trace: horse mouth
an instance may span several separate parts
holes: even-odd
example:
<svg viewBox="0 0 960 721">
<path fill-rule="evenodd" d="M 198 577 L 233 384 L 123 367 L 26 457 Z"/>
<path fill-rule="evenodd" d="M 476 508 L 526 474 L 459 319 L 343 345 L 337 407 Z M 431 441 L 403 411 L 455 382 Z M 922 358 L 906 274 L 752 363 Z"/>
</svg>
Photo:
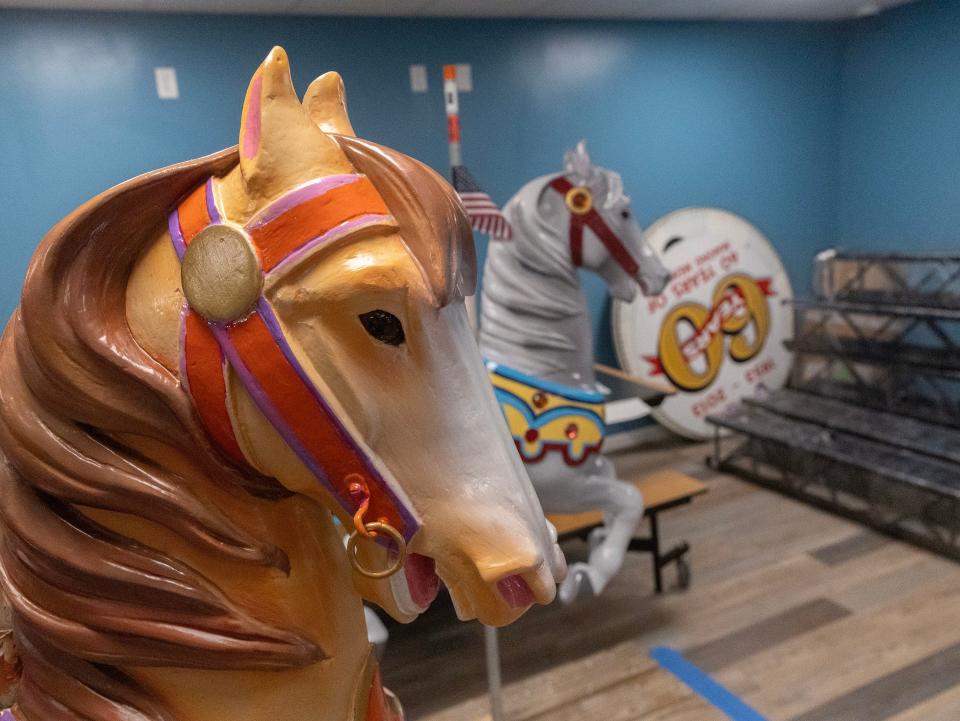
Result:
<svg viewBox="0 0 960 721">
<path fill-rule="evenodd" d="M 664 291 L 672 276 L 669 271 L 665 270 L 659 273 L 653 274 L 638 273 L 636 279 L 643 295 L 647 297 L 658 296 Z"/>
<path fill-rule="evenodd" d="M 524 609 L 534 604 L 537 599 L 535 594 L 527 580 L 521 574 L 514 574 L 499 580 L 496 585 L 499 593 L 502 598 L 511 608 L 518 609 Z"/>
<path fill-rule="evenodd" d="M 416 553 L 410 553 L 404 564 L 404 574 L 410 599 L 420 612 L 426 611 L 437 597 L 440 587 L 440 580 L 436 570 L 436 563 L 432 558 Z"/>
<path fill-rule="evenodd" d="M 555 581 L 537 569 L 525 572 L 508 574 L 489 584 L 486 588 L 513 614 L 521 613 L 534 604 L 546 604 L 552 601 L 555 591 Z M 400 604 L 410 615 L 419 615 L 427 611 L 437 597 L 444 583 L 437 572 L 435 559 L 421 554 L 410 553 L 403 566 L 402 591 L 397 597 L 405 600 Z M 455 602 L 461 612 L 469 608 L 469 616 L 474 617 L 477 610 L 472 601 L 460 598 L 460 603 Z M 453 593 L 456 598 L 461 594 Z"/>
<path fill-rule="evenodd" d="M 478 619 L 486 625 L 501 626 L 511 623 L 525 613 L 531 607 L 538 604 L 545 605 L 551 603 L 556 594 L 556 584 L 552 574 L 547 569 L 546 564 L 540 563 L 534 567 L 508 573 L 494 580 L 481 581 L 480 586 L 460 587 L 451 590 L 460 620 Z"/>
</svg>

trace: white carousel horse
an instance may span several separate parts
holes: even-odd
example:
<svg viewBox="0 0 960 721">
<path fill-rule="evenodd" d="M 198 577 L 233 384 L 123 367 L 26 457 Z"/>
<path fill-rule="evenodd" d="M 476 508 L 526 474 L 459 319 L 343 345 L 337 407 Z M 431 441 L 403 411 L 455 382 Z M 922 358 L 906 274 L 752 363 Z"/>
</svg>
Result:
<svg viewBox="0 0 960 721">
<path fill-rule="evenodd" d="M 510 429 L 545 510 L 549 513 L 572 513 L 602 508 L 606 524 L 592 533 L 589 562 L 572 564 L 558 595 L 566 603 L 581 595 L 599 594 L 621 567 L 626 550 L 643 513 L 643 498 L 634 485 L 618 479 L 611 463 L 600 454 L 604 432 L 603 395 L 598 390 L 594 372 L 591 325 L 578 274 L 580 266 L 601 276 L 614 298 L 631 301 L 638 289 L 649 296 L 660 293 L 671 275 L 644 241 L 618 174 L 593 165 L 583 142 L 565 155 L 565 173 L 543 176 L 526 184 L 509 202 L 503 212 L 513 227 L 513 241 L 492 241 L 485 265 L 479 340 Z"/>
</svg>

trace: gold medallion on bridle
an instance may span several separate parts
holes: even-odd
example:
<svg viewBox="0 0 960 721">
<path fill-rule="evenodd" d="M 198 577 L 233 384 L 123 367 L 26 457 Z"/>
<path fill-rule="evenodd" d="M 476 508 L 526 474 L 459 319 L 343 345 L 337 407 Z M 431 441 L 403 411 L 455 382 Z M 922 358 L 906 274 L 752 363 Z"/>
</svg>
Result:
<svg viewBox="0 0 960 721">
<path fill-rule="evenodd" d="M 590 212 L 592 208 L 592 194 L 588 188 L 581 186 L 574 186 L 568 190 L 565 196 L 565 202 L 570 212 L 576 215 L 584 215 Z"/>
<path fill-rule="evenodd" d="M 209 225 L 192 239 L 183 257 L 181 268 L 181 281 L 184 294 L 191 308 L 209 321 L 222 323 L 239 320 L 251 311 L 261 293 L 262 285 L 262 272 L 253 248 L 244 231 L 237 227 L 225 224 Z"/>
</svg>

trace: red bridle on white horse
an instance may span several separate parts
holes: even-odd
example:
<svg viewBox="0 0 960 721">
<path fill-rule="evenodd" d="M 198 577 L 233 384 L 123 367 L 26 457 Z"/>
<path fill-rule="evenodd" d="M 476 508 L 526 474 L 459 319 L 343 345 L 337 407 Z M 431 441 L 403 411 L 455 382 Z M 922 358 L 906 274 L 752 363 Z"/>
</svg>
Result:
<svg viewBox="0 0 960 721">
<path fill-rule="evenodd" d="M 570 213 L 570 221 L 569 240 L 571 261 L 576 268 L 582 266 L 583 260 L 582 252 L 584 228 L 588 227 L 592 230 L 614 259 L 628 275 L 635 278 L 639 272 L 639 265 L 623 242 L 618 238 L 593 205 L 592 194 L 589 189 L 583 186 L 576 186 L 563 176 L 551 180 L 549 186 L 564 196 L 565 203 Z"/>
</svg>

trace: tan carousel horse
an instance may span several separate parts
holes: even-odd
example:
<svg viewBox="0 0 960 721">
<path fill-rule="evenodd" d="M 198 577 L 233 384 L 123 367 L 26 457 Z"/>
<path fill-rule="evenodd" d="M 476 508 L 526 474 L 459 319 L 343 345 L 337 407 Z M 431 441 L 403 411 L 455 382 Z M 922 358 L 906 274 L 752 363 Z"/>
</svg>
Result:
<svg viewBox="0 0 960 721">
<path fill-rule="evenodd" d="M 245 99 L 238 148 L 141 176 L 96 197 L 50 231 L 31 263 L 20 304 L 0 345 L 0 583 L 10 603 L 20 671 L 15 706 L 4 715 L 23 721 L 376 721 L 401 717 L 382 685 L 365 636 L 361 597 L 375 601 L 400 620 L 411 620 L 429 605 L 442 578 L 461 618 L 507 625 L 534 602 L 549 603 L 565 566 L 495 403 L 464 309 L 463 295 L 473 291 L 475 267 L 468 222 L 454 192 L 435 173 L 404 155 L 352 136 L 339 76 L 330 72 L 312 83 L 302 104 L 293 90 L 286 54 L 276 47 L 255 73 Z"/>
</svg>

